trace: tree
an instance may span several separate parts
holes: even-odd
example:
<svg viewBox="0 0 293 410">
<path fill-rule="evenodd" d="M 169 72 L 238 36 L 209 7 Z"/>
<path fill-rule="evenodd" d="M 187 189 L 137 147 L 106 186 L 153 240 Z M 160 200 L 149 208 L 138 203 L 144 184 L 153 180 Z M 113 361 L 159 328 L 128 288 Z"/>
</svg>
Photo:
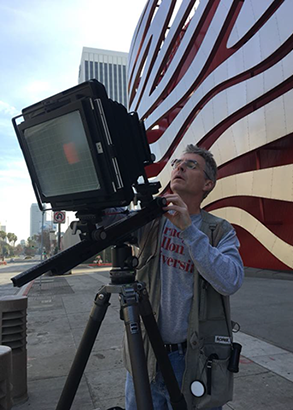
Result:
<svg viewBox="0 0 293 410">
<path fill-rule="evenodd" d="M 42 252 L 45 250 L 48 256 L 50 254 L 51 250 L 51 248 L 56 242 L 50 240 L 50 232 L 47 230 L 43 230 L 43 249 L 41 250 L 42 239 L 42 235 L 40 234 L 36 234 L 31 237 L 28 238 L 27 241 L 25 248 L 25 253 L 30 256 L 34 255 L 39 252 L 38 251 Z"/>
<path fill-rule="evenodd" d="M 0 253 L 2 257 L 6 257 L 15 255 L 14 254 L 14 248 L 17 237 L 14 233 L 7 233 L 6 235 L 6 232 L 2 230 L 1 232 L 0 230 Z M 6 243 L 5 240 L 7 237 L 9 244 Z M 12 241 L 13 243 L 13 248 L 11 245 Z"/>
<path fill-rule="evenodd" d="M 12 256 L 14 255 L 14 251 L 13 247 L 6 243 L 5 241 L 1 240 L 0 241 L 0 253 L 1 257 L 7 257 Z"/>
<path fill-rule="evenodd" d="M 2 230 L 0 230 L 0 255 L 3 259 L 4 256 L 6 256 L 6 246 L 4 245 L 7 245 L 4 240 L 5 240 L 6 236 L 6 232 Z"/>
<path fill-rule="evenodd" d="M 25 254 L 29 256 L 34 256 L 36 253 L 38 249 L 38 244 L 36 240 L 32 238 L 29 237 L 27 240 L 27 243 L 24 249 Z"/>
<path fill-rule="evenodd" d="M 15 242 L 17 241 L 17 236 L 13 233 L 9 232 L 7 235 L 8 240 L 11 245 L 11 242 L 13 242 L 13 246 L 15 246 Z"/>
<path fill-rule="evenodd" d="M 24 249 L 22 245 L 18 244 L 15 248 L 15 254 L 19 256 L 20 255 L 24 252 Z"/>
<path fill-rule="evenodd" d="M 50 234 L 49 230 L 43 230 L 43 249 L 44 247 L 48 256 L 51 252 L 51 244 L 52 246 L 50 238 Z"/>
<path fill-rule="evenodd" d="M 5 240 L 6 236 L 7 236 L 5 231 L 1 230 L 0 233 L 0 238 L 4 240 Z"/>
</svg>

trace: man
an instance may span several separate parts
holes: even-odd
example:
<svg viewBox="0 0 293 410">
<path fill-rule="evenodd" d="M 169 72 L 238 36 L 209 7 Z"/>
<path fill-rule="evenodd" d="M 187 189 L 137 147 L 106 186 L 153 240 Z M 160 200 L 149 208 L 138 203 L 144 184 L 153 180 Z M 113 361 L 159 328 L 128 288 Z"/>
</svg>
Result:
<svg viewBox="0 0 293 410">
<path fill-rule="evenodd" d="M 167 203 L 165 215 L 152 222 L 139 231 L 138 242 L 140 250 L 140 268 L 138 272 L 137 279 L 146 283 L 152 307 L 165 345 L 178 382 L 182 389 L 189 409 L 203 409 L 220 410 L 222 405 L 232 398 L 232 373 L 227 370 L 232 344 L 232 335 L 228 296 L 239 290 L 243 280 L 243 265 L 238 252 L 239 243 L 234 230 L 228 222 L 201 210 L 201 202 L 216 185 L 217 167 L 211 152 L 189 144 L 181 158 L 173 161 L 170 186 L 172 193 L 165 195 Z M 172 410 L 170 399 L 147 337 L 144 341 L 151 386 L 152 396 L 155 410 Z M 128 372 L 126 383 L 126 410 L 136 410 L 136 404 L 132 377 Z M 130 365 L 126 345 L 124 357 L 127 369 L 130 373 Z"/>
</svg>

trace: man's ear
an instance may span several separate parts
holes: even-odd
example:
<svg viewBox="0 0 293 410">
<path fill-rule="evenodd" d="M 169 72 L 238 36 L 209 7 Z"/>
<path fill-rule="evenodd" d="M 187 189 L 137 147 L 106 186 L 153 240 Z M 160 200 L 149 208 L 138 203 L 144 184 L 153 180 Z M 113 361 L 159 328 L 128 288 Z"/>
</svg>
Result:
<svg viewBox="0 0 293 410">
<path fill-rule="evenodd" d="M 214 188 L 215 184 L 212 180 L 208 179 L 205 182 L 203 189 L 204 190 L 202 191 L 209 192 Z"/>
</svg>

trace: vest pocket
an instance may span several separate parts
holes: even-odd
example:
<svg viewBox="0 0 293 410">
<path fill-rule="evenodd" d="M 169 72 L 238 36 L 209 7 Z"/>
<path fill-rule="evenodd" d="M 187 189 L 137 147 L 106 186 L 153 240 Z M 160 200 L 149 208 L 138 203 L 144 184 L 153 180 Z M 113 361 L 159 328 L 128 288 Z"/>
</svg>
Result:
<svg viewBox="0 0 293 410">
<path fill-rule="evenodd" d="M 217 352 L 219 346 L 214 346 L 209 345 L 200 352 L 198 365 L 197 380 L 203 384 L 205 388 L 205 391 L 202 397 L 193 397 L 193 402 L 197 409 L 211 408 L 220 406 L 231 400 L 232 400 L 233 390 L 233 374 L 228 369 L 231 350 L 230 346 L 226 346 L 226 353 L 229 349 L 228 355 L 223 355 L 223 345 L 218 353 Z M 227 356 L 224 359 L 223 356 Z"/>
</svg>

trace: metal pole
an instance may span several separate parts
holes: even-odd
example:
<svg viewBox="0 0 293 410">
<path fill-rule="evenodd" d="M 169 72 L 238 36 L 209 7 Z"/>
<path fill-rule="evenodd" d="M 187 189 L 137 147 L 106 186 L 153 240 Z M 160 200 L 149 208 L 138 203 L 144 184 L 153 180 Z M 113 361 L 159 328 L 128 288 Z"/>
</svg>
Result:
<svg viewBox="0 0 293 410">
<path fill-rule="evenodd" d="M 61 223 L 58 223 L 58 254 L 61 250 Z"/>
<path fill-rule="evenodd" d="M 41 262 L 43 259 L 43 234 L 44 220 L 45 210 L 42 210 L 42 218 L 41 235 Z M 42 274 L 40 277 L 39 286 L 41 290 L 41 284 Z"/>
</svg>

